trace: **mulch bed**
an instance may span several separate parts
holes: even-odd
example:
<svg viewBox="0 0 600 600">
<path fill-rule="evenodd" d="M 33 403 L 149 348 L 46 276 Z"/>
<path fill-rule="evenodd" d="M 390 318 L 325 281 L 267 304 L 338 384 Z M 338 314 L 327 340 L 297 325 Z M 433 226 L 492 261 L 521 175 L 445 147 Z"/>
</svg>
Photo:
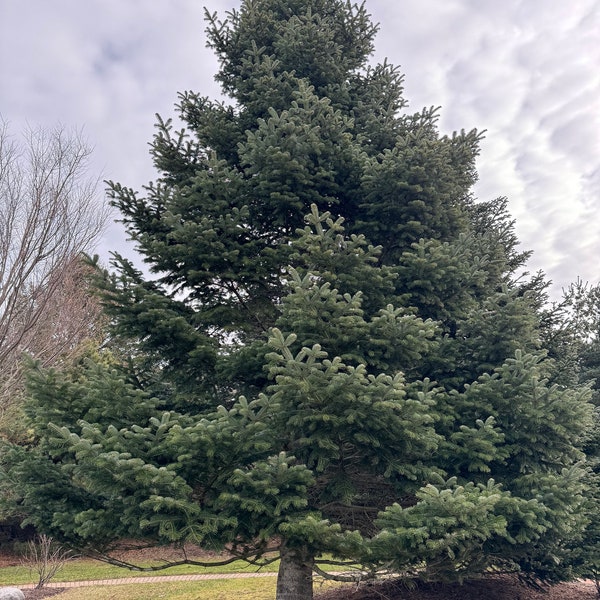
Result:
<svg viewBox="0 0 600 600">
<path fill-rule="evenodd" d="M 65 588 L 44 588 L 40 589 L 29 589 L 23 590 L 24 595 L 26 600 L 40 600 L 44 598 L 48 598 L 55 595 L 59 594 L 64 591 Z"/>
<path fill-rule="evenodd" d="M 506 575 L 487 578 L 462 584 L 432 584 L 420 583 L 413 589 L 409 589 L 404 582 L 392 581 L 339 588 L 315 596 L 315 600 L 598 600 L 595 585 L 590 582 L 578 582 L 566 583 L 550 587 L 540 591 L 522 584 L 516 577 Z"/>
</svg>

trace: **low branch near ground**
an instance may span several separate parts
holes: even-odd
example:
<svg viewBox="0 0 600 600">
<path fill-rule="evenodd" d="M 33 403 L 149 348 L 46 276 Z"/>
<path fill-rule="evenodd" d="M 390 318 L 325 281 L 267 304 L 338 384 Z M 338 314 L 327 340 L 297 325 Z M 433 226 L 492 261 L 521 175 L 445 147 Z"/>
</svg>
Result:
<svg viewBox="0 0 600 600">
<path fill-rule="evenodd" d="M 142 572 L 155 572 L 183 565 L 196 566 L 205 568 L 226 566 L 238 561 L 242 561 L 251 566 L 254 566 L 260 569 L 278 560 L 280 556 L 263 556 L 262 554 L 269 554 L 276 551 L 278 548 L 267 548 L 261 550 L 261 556 L 257 558 L 256 553 L 252 554 L 244 554 L 231 549 L 226 550 L 230 556 L 221 560 L 213 561 L 201 560 L 194 558 L 189 558 L 186 553 L 185 548 L 180 548 L 183 554 L 183 558 L 176 560 L 160 559 L 162 564 L 152 565 L 143 565 L 113 556 L 106 552 L 97 552 L 90 550 L 84 553 L 86 556 L 106 563 L 133 571 Z"/>
</svg>

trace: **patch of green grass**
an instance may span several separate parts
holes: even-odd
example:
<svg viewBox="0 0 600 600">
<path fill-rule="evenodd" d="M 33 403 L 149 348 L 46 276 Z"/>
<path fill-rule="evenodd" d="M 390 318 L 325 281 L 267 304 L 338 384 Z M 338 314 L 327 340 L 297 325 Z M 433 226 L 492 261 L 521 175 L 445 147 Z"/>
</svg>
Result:
<svg viewBox="0 0 600 600">
<path fill-rule="evenodd" d="M 202 567 L 190 565 L 183 565 L 155 571 L 134 571 L 95 560 L 87 559 L 73 559 L 66 562 L 64 566 L 51 581 L 54 582 L 79 581 L 151 576 L 156 575 L 181 575 L 218 573 L 222 574 L 235 573 L 277 572 L 279 565 L 279 560 L 261 568 L 251 565 L 244 561 L 236 561 L 228 565 L 211 567 Z M 13 585 L 37 583 L 36 573 L 27 566 L 0 567 L 0 585 Z M 161 564 L 155 561 L 140 563 L 140 566 L 149 566 Z M 333 566 L 323 565 L 322 568 L 327 571 L 334 571 L 339 569 Z"/>
<path fill-rule="evenodd" d="M 269 600 L 275 599 L 276 583 L 275 578 L 218 580 L 196 582 L 182 582 L 139 584 L 129 584 L 113 586 L 94 586 L 79 588 L 72 588 L 58 595 L 52 596 L 57 600 L 147 600 L 151 598 L 155 600 Z"/>
<path fill-rule="evenodd" d="M 149 584 L 128 584 L 112 586 L 93 586 L 78 588 L 72 588 L 52 597 L 57 600 L 145 600 L 149 598 L 160 600 L 274 600 L 276 591 L 276 578 L 219 580 L 196 582 L 180 582 Z M 315 592 L 322 591 L 326 588 L 336 584 L 328 582 L 315 585 Z"/>
<path fill-rule="evenodd" d="M 183 565 L 157 571 L 133 571 L 94 560 L 84 559 L 75 559 L 67 562 L 52 580 L 52 582 L 94 580 L 159 575 L 183 575 L 201 573 L 239 573 L 256 572 L 258 568 L 243 561 L 236 561 L 228 565 L 215 567 L 201 567 L 189 565 Z M 31 583 L 36 582 L 36 574 L 31 572 L 28 566 L 0 567 L 0 585 L 13 585 Z M 276 572 L 278 568 L 278 561 L 261 569 L 261 571 Z M 156 563 L 144 563 L 140 566 L 149 566 Z"/>
</svg>

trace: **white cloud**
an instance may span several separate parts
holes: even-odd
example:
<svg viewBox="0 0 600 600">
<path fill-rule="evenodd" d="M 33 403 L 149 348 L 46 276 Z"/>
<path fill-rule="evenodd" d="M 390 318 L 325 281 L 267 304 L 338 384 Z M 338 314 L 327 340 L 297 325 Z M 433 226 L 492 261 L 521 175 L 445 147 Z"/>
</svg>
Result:
<svg viewBox="0 0 600 600">
<path fill-rule="evenodd" d="M 600 206 L 598 174 L 600 159 L 600 43 L 600 6 L 593 0 L 577 0 L 566 3 L 551 3 L 532 0 L 451 2 L 445 11 L 435 0 L 405 3 L 413 9 L 408 20 L 412 32 L 407 40 L 393 29 L 400 24 L 386 13 L 382 31 L 386 54 L 395 62 L 412 63 L 412 78 L 423 72 L 429 81 L 413 83 L 407 78 L 407 92 L 419 98 L 418 105 L 442 103 L 442 128 L 452 129 L 476 127 L 487 130 L 479 163 L 480 180 L 476 191 L 483 200 L 506 194 L 517 221 L 517 230 L 524 247 L 534 249 L 532 269 L 543 268 L 555 280 L 557 291 L 578 276 L 596 282 L 600 277 L 596 258 L 600 252 L 600 236 L 592 224 Z M 389 13 L 395 10 L 379 1 L 372 4 Z"/>
<path fill-rule="evenodd" d="M 508 195 L 524 247 L 536 250 L 532 266 L 544 268 L 556 282 L 557 290 L 579 276 L 596 282 L 600 275 L 595 259 L 600 253 L 600 239 L 594 223 L 599 208 L 600 134 L 600 6 L 596 0 L 549 2 L 542 0 L 367 0 L 367 6 L 382 27 L 376 43 L 376 59 L 386 56 L 406 74 L 405 88 L 411 109 L 441 104 L 441 129 L 446 132 L 462 128 L 488 129 L 479 164 L 480 181 L 475 191 L 483 200 Z M 220 92 L 213 80 L 218 61 L 206 48 L 202 4 L 221 14 L 239 3 L 234 0 L 172 0 L 163 3 L 144 0 L 3 0 L 0 5 L 0 113 L 17 127 L 24 122 L 83 126 L 96 148 L 96 159 L 105 176 L 138 188 L 154 175 L 146 147 L 153 134 L 155 112 L 171 117 L 178 91 L 189 89 L 214 97 Z"/>
</svg>

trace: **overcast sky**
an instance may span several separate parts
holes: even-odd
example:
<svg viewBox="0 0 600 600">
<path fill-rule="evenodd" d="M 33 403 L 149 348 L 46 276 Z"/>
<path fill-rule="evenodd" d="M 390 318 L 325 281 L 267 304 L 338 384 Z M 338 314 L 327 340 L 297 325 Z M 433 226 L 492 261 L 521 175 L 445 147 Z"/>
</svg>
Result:
<svg viewBox="0 0 600 600">
<path fill-rule="evenodd" d="M 487 129 L 478 166 L 480 180 L 475 191 L 481 201 L 508 195 L 523 248 L 535 250 L 530 269 L 543 269 L 554 282 L 554 294 L 578 277 L 596 284 L 600 279 L 600 4 L 599 0 L 366 0 L 367 7 L 381 27 L 376 43 L 376 61 L 387 58 L 406 74 L 405 89 L 410 109 L 418 110 L 424 106 L 441 106 L 441 131 L 447 133 L 460 129 Z M 0 0 L 0 114 L 15 133 L 28 121 L 31 125 L 82 127 L 95 150 L 93 167 L 104 177 L 137 189 L 154 177 L 147 144 L 154 132 L 154 113 L 172 117 L 178 91 L 191 90 L 214 97 L 220 92 L 212 79 L 218 64 L 205 45 L 203 6 L 221 13 L 239 3 L 234 0 Z M 100 250 L 103 256 L 124 242 L 114 226 L 107 234 Z"/>
</svg>

